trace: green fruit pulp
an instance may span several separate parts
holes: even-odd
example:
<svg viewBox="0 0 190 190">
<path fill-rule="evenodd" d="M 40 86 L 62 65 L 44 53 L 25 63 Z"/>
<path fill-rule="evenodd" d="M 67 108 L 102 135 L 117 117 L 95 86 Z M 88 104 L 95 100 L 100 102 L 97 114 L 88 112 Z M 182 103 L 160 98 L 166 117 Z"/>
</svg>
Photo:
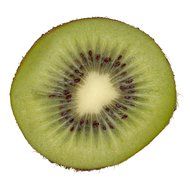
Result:
<svg viewBox="0 0 190 190">
<path fill-rule="evenodd" d="M 84 170 L 97 169 L 117 164 L 129 158 L 153 140 L 164 128 L 168 124 L 176 106 L 176 92 L 173 74 L 167 59 L 157 44 L 148 35 L 136 28 L 121 22 L 104 18 L 93 18 L 73 21 L 54 28 L 40 38 L 36 42 L 24 57 L 13 81 L 11 89 L 11 103 L 15 118 L 22 132 L 27 140 L 34 149 L 51 161 L 64 166 Z M 96 53 L 103 55 L 108 55 L 113 57 L 120 54 L 124 55 L 124 62 L 133 56 L 134 60 L 126 68 L 127 72 L 130 76 L 134 76 L 138 96 L 143 100 L 138 102 L 135 106 L 128 111 L 128 119 L 117 123 L 116 129 L 103 131 L 101 130 L 95 131 L 91 129 L 87 130 L 70 132 L 69 128 L 57 121 L 59 119 L 53 114 L 59 112 L 56 106 L 57 102 L 46 97 L 37 96 L 39 91 L 51 91 L 51 86 L 55 84 L 54 80 L 59 77 L 60 72 L 67 68 L 67 63 L 72 62 L 81 52 L 87 52 L 89 49 Z"/>
</svg>

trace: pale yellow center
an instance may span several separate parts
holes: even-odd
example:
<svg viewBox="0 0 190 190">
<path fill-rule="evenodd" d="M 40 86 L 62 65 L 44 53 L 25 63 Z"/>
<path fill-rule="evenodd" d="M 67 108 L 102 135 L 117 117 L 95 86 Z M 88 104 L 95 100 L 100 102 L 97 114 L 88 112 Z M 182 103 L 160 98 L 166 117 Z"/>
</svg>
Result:
<svg viewBox="0 0 190 190">
<path fill-rule="evenodd" d="M 85 78 L 85 82 L 78 89 L 76 93 L 76 95 L 77 113 L 81 116 L 85 114 L 99 114 L 103 107 L 111 103 L 111 101 L 117 98 L 118 97 L 118 93 L 117 91 L 110 81 L 110 78 L 108 74 L 102 74 L 95 72 L 90 72 L 88 76 Z"/>
</svg>

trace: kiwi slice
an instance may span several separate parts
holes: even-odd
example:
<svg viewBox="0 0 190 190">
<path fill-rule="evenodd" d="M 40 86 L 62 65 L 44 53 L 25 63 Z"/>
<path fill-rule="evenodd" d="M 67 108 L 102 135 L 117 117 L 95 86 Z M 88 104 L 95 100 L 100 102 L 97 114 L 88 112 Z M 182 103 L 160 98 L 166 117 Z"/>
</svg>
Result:
<svg viewBox="0 0 190 190">
<path fill-rule="evenodd" d="M 105 18 L 92 18 L 73 21 L 54 28 L 38 39 L 23 59 L 14 79 L 11 88 L 11 103 L 14 114 L 20 128 L 25 137 L 31 146 L 50 161 L 66 167 L 84 170 L 98 169 L 117 164 L 129 158 L 144 147 L 157 136 L 168 123 L 176 107 L 176 92 L 173 74 L 168 61 L 158 45 L 148 35 L 136 28 L 124 23 L 118 21 Z"/>
</svg>

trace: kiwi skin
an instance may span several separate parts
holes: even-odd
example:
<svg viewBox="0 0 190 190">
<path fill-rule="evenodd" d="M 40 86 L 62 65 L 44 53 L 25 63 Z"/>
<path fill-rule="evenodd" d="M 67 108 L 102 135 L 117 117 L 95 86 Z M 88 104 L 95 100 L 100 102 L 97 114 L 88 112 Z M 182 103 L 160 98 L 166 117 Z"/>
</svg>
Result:
<svg viewBox="0 0 190 190">
<path fill-rule="evenodd" d="M 27 58 L 30 53 L 30 50 L 29 50 L 21 62 L 21 63 L 17 70 L 15 77 L 19 73 L 21 69 L 23 64 Z M 78 168 L 74 167 L 73 169 L 75 169 L 77 171 L 88 171 L 97 169 L 101 169 L 104 167 L 96 167 L 92 169 L 82 168 Z M 11 88 L 10 96 L 11 106 L 14 107 L 13 102 L 12 104 L 13 95 L 13 91 L 11 91 L 15 88 L 13 87 L 15 78 L 14 77 L 13 82 Z M 51 29 L 51 30 L 46 33 L 46 34 L 49 33 L 53 32 L 55 29 L 59 29 L 58 28 L 73 22 L 76 22 L 74 21 L 76 20 L 72 21 L 68 23 L 63 24 Z M 147 143 L 138 148 L 134 154 L 129 157 L 127 158 L 129 158 L 135 154 L 140 150 L 149 144 L 151 141 L 148 140 Z M 33 148 L 37 150 L 41 155 L 46 157 L 47 158 L 46 156 L 40 153 L 40 149 L 39 151 L 35 146 L 34 148 L 33 144 L 30 144 Z M 34 45 L 30 48 L 32 49 L 36 46 L 38 42 L 41 37 L 34 43 Z M 49 159 L 49 161 L 58 165 L 60 165 L 55 162 L 55 161 Z M 92 18 L 95 19 L 104 19 L 106 18 L 97 17 Z M 17 114 L 16 116 L 16 114 L 13 108 L 13 113 L 16 119 Z M 23 133 L 23 134 L 27 141 L 28 141 L 24 133 L 21 128 L 21 130 Z M 90 18 L 86 18 L 84 19 L 80 19 L 83 20 L 92 19 Z M 66 168 L 73 168 L 71 167 L 63 166 Z M 120 163 L 126 160 L 124 158 Z M 175 95 L 175 103 L 176 101 L 176 93 Z M 163 130 L 164 129 L 162 129 L 159 133 Z M 168 123 L 166 125 L 170 122 L 168 120 Z M 109 165 L 107 166 L 111 166 L 113 165 Z M 107 17 L 106 19 L 108 19 Z M 76 21 L 78 21 L 77 19 Z M 60 166 L 62 166 L 61 164 Z"/>
</svg>

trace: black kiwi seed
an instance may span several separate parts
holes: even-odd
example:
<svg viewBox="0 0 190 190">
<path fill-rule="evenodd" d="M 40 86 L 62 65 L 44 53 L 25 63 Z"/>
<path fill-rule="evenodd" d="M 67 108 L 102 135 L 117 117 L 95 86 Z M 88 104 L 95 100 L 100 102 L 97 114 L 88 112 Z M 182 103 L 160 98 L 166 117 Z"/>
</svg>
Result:
<svg viewBox="0 0 190 190">
<path fill-rule="evenodd" d="M 121 119 L 125 119 L 129 116 L 125 114 L 121 117 Z"/>
<path fill-rule="evenodd" d="M 110 128 L 110 129 L 114 129 L 114 126 L 110 124 L 108 124 Z"/>
<path fill-rule="evenodd" d="M 121 64 L 118 60 L 117 62 L 115 62 L 113 66 L 116 67 L 117 67 Z"/>
<path fill-rule="evenodd" d="M 85 122 L 82 118 L 80 121 L 80 125 L 82 126 Z"/>
<path fill-rule="evenodd" d="M 50 93 L 49 98 L 55 98 L 57 96 L 55 94 L 51 94 Z"/>
<path fill-rule="evenodd" d="M 75 118 L 71 118 L 69 121 L 69 123 L 73 123 L 74 119 Z"/>
<path fill-rule="evenodd" d="M 121 63 L 121 68 L 123 68 L 127 65 L 124 63 L 122 65 Z"/>
<path fill-rule="evenodd" d="M 109 63 L 111 60 L 111 58 L 109 57 L 105 57 L 104 60 L 105 63 Z"/>
<path fill-rule="evenodd" d="M 77 79 L 74 79 L 75 84 L 76 83 L 80 82 L 80 78 L 75 78 Z"/>
<path fill-rule="evenodd" d="M 97 54 L 96 57 L 96 61 L 99 61 L 101 57 L 100 54 Z"/>
<path fill-rule="evenodd" d="M 119 55 L 117 59 L 118 60 L 120 60 L 122 57 L 122 55 Z"/>
<path fill-rule="evenodd" d="M 118 108 L 119 108 L 123 107 L 118 103 L 117 103 L 114 105 Z"/>
<path fill-rule="evenodd" d="M 89 57 L 89 59 L 92 63 L 93 61 L 92 51 L 90 49 L 88 53 Z"/>
<path fill-rule="evenodd" d="M 92 124 L 94 128 L 97 128 L 99 126 L 99 122 L 95 121 L 94 120 Z"/>
<path fill-rule="evenodd" d="M 67 95 L 71 93 L 67 90 L 64 90 L 64 95 Z"/>
</svg>

